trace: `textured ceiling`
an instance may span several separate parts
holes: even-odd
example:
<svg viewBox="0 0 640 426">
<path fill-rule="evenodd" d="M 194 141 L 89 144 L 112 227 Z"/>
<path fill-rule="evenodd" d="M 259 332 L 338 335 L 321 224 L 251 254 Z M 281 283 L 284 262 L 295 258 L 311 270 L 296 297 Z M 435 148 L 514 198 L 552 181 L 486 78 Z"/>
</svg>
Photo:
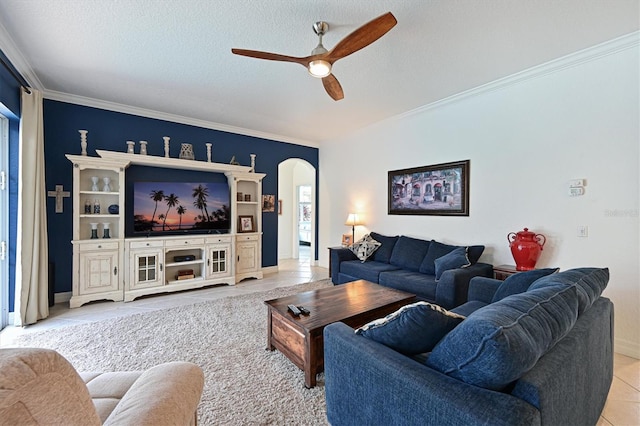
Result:
<svg viewBox="0 0 640 426">
<path fill-rule="evenodd" d="M 32 85 L 54 98 L 69 95 L 109 102 L 207 122 L 212 127 L 246 129 L 248 134 L 261 134 L 275 139 L 319 146 L 321 142 L 591 46 L 639 30 L 639 0 L 271 0 L 1 0 L 0 13 L 0 47 Z M 398 20 L 397 26 L 375 43 L 334 64 L 333 72 L 343 86 L 345 99 L 335 102 L 325 93 L 321 81 L 309 76 L 304 68 L 296 64 L 260 60 L 232 55 L 231 47 L 268 51 L 295 56 L 307 56 L 318 42 L 311 25 L 321 19 L 331 24 L 323 44 L 329 49 L 357 27 L 390 10 Z"/>
</svg>

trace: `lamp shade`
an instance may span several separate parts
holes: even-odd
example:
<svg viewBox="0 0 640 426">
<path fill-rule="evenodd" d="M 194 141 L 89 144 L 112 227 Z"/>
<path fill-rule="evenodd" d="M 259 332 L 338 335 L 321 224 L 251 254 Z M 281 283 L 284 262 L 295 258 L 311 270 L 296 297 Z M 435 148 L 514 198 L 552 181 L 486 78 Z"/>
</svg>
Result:
<svg viewBox="0 0 640 426">
<path fill-rule="evenodd" d="M 355 226 L 362 225 L 364 224 L 362 220 L 357 213 L 349 213 L 349 214 L 346 220 L 345 225 L 350 226 Z"/>
</svg>

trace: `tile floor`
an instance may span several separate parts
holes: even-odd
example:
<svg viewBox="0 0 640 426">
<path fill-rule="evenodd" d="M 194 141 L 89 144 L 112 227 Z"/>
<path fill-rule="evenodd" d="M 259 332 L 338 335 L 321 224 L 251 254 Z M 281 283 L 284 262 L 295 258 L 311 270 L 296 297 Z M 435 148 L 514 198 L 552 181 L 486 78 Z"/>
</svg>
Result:
<svg viewBox="0 0 640 426">
<path fill-rule="evenodd" d="M 10 326 L 0 332 L 0 346 L 11 346 L 13 339 L 22 334 L 122 316 L 208 300 L 212 300 L 230 296 L 268 290 L 279 287 L 309 282 L 327 278 L 328 272 L 326 268 L 311 266 L 308 247 L 301 247 L 299 259 L 280 260 L 278 273 L 266 274 L 263 280 L 249 280 L 235 286 L 217 287 L 145 298 L 130 302 L 106 302 L 90 304 L 74 309 L 69 309 L 67 304 L 58 304 L 50 309 L 50 317 L 34 325 L 22 328 Z M 614 359 L 614 377 L 608 399 L 597 426 L 640 426 L 640 360 L 617 354 Z"/>
</svg>

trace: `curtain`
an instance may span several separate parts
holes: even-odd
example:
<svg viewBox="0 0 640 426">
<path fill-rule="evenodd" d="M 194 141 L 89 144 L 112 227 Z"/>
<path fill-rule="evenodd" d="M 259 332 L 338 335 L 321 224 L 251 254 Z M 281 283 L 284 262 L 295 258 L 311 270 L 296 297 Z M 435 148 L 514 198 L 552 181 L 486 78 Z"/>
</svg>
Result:
<svg viewBox="0 0 640 426">
<path fill-rule="evenodd" d="M 31 88 L 31 95 L 22 90 L 21 116 L 19 131 L 19 165 L 17 237 L 16 256 L 16 268 L 15 325 L 22 326 L 34 323 L 49 316 L 48 291 L 48 255 L 44 150 L 42 93 Z"/>
</svg>

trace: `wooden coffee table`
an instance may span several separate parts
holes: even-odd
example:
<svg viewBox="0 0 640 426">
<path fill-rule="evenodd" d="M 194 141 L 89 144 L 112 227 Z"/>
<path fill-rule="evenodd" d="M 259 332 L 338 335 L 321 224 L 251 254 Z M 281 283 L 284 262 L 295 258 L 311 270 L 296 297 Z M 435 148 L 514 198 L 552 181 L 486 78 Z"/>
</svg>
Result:
<svg viewBox="0 0 640 426">
<path fill-rule="evenodd" d="M 332 323 L 341 321 L 354 328 L 364 325 L 368 322 L 386 315 L 415 300 L 416 295 L 385 287 L 363 280 L 301 293 L 277 299 L 264 301 L 268 308 L 268 333 L 267 350 L 278 349 L 297 366 L 305 372 L 305 387 L 310 388 L 316 386 L 316 375 L 323 371 L 324 364 L 323 349 L 323 328 Z M 290 304 L 305 307 L 310 311 L 310 315 L 293 316 L 286 307 Z"/>
</svg>

